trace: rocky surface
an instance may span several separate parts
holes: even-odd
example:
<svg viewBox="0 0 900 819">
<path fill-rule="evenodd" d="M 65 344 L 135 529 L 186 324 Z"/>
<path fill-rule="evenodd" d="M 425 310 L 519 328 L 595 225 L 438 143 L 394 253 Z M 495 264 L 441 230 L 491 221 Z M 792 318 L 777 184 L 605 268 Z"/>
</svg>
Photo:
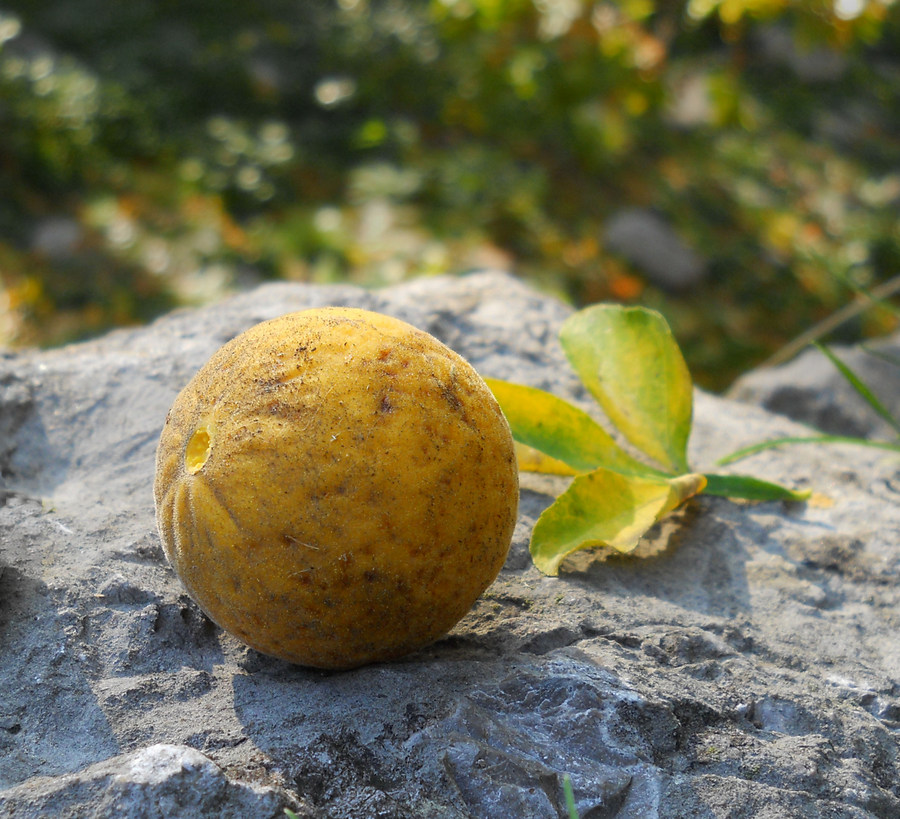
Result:
<svg viewBox="0 0 900 819">
<path fill-rule="evenodd" d="M 844 447 L 800 447 L 761 454 L 738 466 L 761 477 L 815 488 L 812 502 L 748 504 L 701 496 L 652 533 L 636 558 L 580 555 L 559 578 L 544 578 L 529 564 L 529 529 L 551 498 L 532 488 L 522 491 L 520 521 L 507 564 L 497 581 L 448 637 L 403 661 L 326 674 L 257 655 L 214 627 L 192 603 L 165 562 L 155 533 L 151 490 L 156 439 L 174 395 L 219 345 L 254 323 L 294 309 L 327 303 L 352 304 L 397 315 L 437 335 L 485 373 L 583 399 L 554 339 L 567 308 L 498 273 L 463 278 L 420 280 L 380 292 L 272 283 L 213 308 L 174 313 L 152 325 L 55 351 L 6 353 L 0 362 L 0 816 L 281 816 L 286 806 L 306 817 L 563 817 L 562 776 L 570 774 L 581 817 L 895 817 L 900 815 L 900 591 L 900 461 L 882 452 Z M 741 445 L 806 429 L 763 409 L 698 393 L 691 456 L 699 469 Z"/>
<path fill-rule="evenodd" d="M 280 788 L 262 787 L 229 780 L 218 766 L 202 753 L 189 747 L 158 744 L 95 764 L 77 773 L 52 777 L 36 777 L 3 792 L 3 805 L 6 816 L 84 817 L 89 812 L 95 816 L 139 817 L 143 819 L 201 819 L 208 817 L 243 819 L 247 817 L 284 815 L 284 806 L 301 807 L 297 801 Z"/>
</svg>

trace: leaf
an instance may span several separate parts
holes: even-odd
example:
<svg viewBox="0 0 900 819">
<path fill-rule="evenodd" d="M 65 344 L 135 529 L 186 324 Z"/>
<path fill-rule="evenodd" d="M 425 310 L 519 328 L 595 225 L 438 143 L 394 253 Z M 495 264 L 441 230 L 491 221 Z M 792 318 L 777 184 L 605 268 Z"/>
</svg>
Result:
<svg viewBox="0 0 900 819">
<path fill-rule="evenodd" d="M 840 359 L 829 349 L 817 342 L 814 346 L 828 359 L 851 386 L 869 405 L 872 409 L 892 427 L 896 432 L 900 433 L 900 423 L 873 393 L 869 388 L 856 374 L 853 370 Z"/>
<path fill-rule="evenodd" d="M 611 421 L 634 446 L 673 472 L 688 472 L 686 453 L 692 418 L 692 386 L 691 377 L 680 350 L 665 320 L 659 313 L 643 308 L 625 308 L 615 305 L 596 305 L 575 313 L 564 322 L 560 334 L 560 340 L 570 363 Z"/>
<path fill-rule="evenodd" d="M 586 413 L 561 398 L 539 389 L 494 379 L 486 379 L 509 423 L 515 440 L 569 466 L 580 474 L 602 467 L 627 474 L 647 475 L 659 473 L 626 453 L 600 425 Z"/>
<path fill-rule="evenodd" d="M 579 474 L 576 470 L 559 460 L 552 458 L 536 449 L 515 440 L 514 444 L 519 471 L 554 475 L 573 476 Z"/>
<path fill-rule="evenodd" d="M 605 545 L 624 553 L 633 551 L 640 539 L 653 524 L 688 498 L 703 490 L 707 480 L 700 474 L 688 474 L 667 480 L 642 478 L 623 475 L 603 468 L 574 478 L 570 487 L 541 515 L 534 528 L 530 548 L 534 564 L 544 574 L 557 576 L 560 565 L 566 556 L 578 550 L 594 546 Z"/>
<path fill-rule="evenodd" d="M 811 490 L 794 490 L 778 484 L 758 479 L 750 476 L 737 475 L 706 474 L 707 483 L 703 494 L 757 501 L 805 501 L 812 495 Z"/>
<path fill-rule="evenodd" d="M 739 449 L 717 460 L 716 464 L 721 466 L 730 464 L 765 450 L 786 445 L 807 444 L 841 444 L 876 448 L 900 453 L 900 445 L 871 439 L 830 435 L 817 435 L 815 436 L 788 436 L 765 441 Z"/>
</svg>

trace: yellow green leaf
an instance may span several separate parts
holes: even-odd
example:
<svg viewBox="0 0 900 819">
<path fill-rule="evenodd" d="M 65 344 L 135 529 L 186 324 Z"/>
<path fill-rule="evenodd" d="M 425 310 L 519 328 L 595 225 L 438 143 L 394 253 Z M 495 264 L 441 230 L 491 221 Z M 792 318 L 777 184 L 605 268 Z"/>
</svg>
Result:
<svg viewBox="0 0 900 819">
<path fill-rule="evenodd" d="M 520 471 L 565 476 L 573 476 L 579 474 L 576 470 L 559 460 L 552 458 L 536 449 L 516 441 L 515 446 L 518 467 Z"/>
<path fill-rule="evenodd" d="M 509 423 L 515 440 L 569 466 L 577 473 L 588 472 L 601 466 L 621 473 L 643 475 L 659 473 L 626 453 L 598 423 L 586 413 L 561 398 L 540 389 L 493 379 L 485 379 L 501 407 Z"/>
<path fill-rule="evenodd" d="M 666 321 L 659 313 L 642 307 L 627 308 L 616 305 L 596 305 L 575 313 L 564 322 L 559 335 L 563 348 L 574 369 L 611 421 L 629 442 L 672 472 L 687 473 L 686 449 L 692 421 L 692 382 L 686 363 Z"/>
<path fill-rule="evenodd" d="M 743 475 L 723 475 L 706 473 L 707 484 L 704 490 L 705 494 L 756 501 L 791 501 L 796 502 L 808 500 L 812 493 L 810 489 L 797 490 L 775 483 Z"/>
<path fill-rule="evenodd" d="M 575 478 L 570 486 L 541 516 L 534 527 L 530 548 L 534 564 L 544 574 L 557 576 L 560 565 L 566 556 L 578 550 L 596 546 L 607 546 L 624 553 L 632 551 L 649 528 L 688 498 L 702 491 L 706 483 L 705 476 L 698 474 L 687 474 L 667 480 L 645 478 L 623 475 L 603 468 Z"/>
</svg>

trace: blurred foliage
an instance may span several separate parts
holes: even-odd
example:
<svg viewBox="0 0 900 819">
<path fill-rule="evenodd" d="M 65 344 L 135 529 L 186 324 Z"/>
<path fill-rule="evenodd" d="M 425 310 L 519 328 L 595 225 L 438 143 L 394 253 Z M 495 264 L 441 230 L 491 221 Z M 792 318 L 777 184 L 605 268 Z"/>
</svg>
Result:
<svg viewBox="0 0 900 819">
<path fill-rule="evenodd" d="M 900 273 L 900 6 L 888 0 L 659 0 L 430 0 L 260 0 L 256 3 L 74 0 L 0 1 L 0 344 L 52 344 L 89 335 L 114 325 L 146 320 L 178 304 L 199 303 L 267 278 L 376 285 L 420 275 L 502 265 L 580 305 L 602 300 L 641 302 L 666 314 L 699 384 L 717 389 L 863 290 Z M 672 293 L 607 246 L 606 223 L 626 207 L 658 213 L 707 263 L 702 283 Z M 849 340 L 894 329 L 895 313 L 884 308 L 869 312 L 843 331 Z"/>
</svg>

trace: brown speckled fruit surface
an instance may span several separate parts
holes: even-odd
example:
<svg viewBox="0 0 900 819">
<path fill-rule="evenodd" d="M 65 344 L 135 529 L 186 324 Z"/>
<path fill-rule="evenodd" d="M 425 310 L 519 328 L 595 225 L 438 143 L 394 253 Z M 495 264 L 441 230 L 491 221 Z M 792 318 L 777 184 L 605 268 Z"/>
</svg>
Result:
<svg viewBox="0 0 900 819">
<path fill-rule="evenodd" d="M 322 308 L 291 314 L 259 324 L 223 346 L 180 393 L 166 420 L 158 448 L 155 487 L 157 521 L 166 554 L 191 596 L 216 623 L 259 651 L 297 663 L 324 668 L 347 668 L 400 656 L 437 639 L 461 619 L 503 566 L 516 520 L 518 475 L 510 429 L 487 386 L 466 361 L 428 334 L 394 318 L 353 308 Z"/>
</svg>

